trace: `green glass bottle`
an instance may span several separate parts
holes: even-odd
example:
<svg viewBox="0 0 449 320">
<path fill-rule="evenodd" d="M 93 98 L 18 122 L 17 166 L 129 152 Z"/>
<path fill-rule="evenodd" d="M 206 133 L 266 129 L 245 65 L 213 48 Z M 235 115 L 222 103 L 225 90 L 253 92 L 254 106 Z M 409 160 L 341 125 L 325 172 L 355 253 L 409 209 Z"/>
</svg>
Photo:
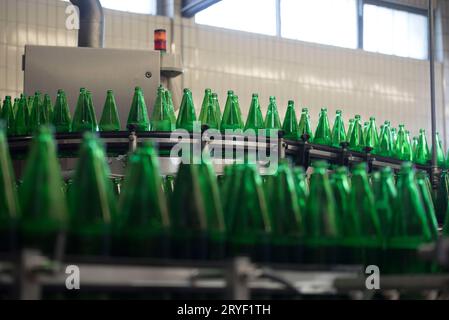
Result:
<svg viewBox="0 0 449 320">
<path fill-rule="evenodd" d="M 369 148 L 371 153 L 376 153 L 376 152 L 378 148 L 379 141 L 378 140 L 378 134 L 377 130 L 376 121 L 374 117 L 370 117 L 370 120 L 367 126 L 365 137 L 364 136 L 365 147 Z"/>
<path fill-rule="evenodd" d="M 53 112 L 52 123 L 57 133 L 67 133 L 71 131 L 71 118 L 69 109 L 65 92 L 61 89 L 60 89 L 57 96 L 55 106 Z"/>
<path fill-rule="evenodd" d="M 419 273 L 429 271 L 430 267 L 428 262 L 425 262 L 419 259 L 416 253 L 417 248 L 422 244 L 434 241 L 435 230 L 431 230 L 427 215 L 425 209 L 414 175 L 412 164 L 407 162 L 403 164 L 397 182 L 398 195 L 394 213 L 392 219 L 390 233 L 388 239 L 388 265 L 387 272 Z"/>
<path fill-rule="evenodd" d="M 133 126 L 136 131 L 139 132 L 145 131 L 149 131 L 150 125 L 148 116 L 148 112 L 144 97 L 143 91 L 140 87 L 136 87 L 133 98 L 131 107 L 129 113 L 127 123 L 127 127 Z"/>
<path fill-rule="evenodd" d="M 101 117 L 99 124 L 99 131 L 120 131 L 120 122 L 114 94 L 112 90 L 108 90 L 107 93 L 106 98 Z"/>
<path fill-rule="evenodd" d="M 385 236 L 389 234 L 389 229 L 391 224 L 391 220 L 395 211 L 395 206 L 397 195 L 397 191 L 395 183 L 392 169 L 389 167 L 384 167 L 380 172 L 378 171 L 373 174 L 372 184 L 372 188 L 375 200 L 375 206 L 381 227 L 382 233 Z"/>
<path fill-rule="evenodd" d="M 165 89 L 165 95 L 168 111 L 171 121 L 172 125 L 171 130 L 175 130 L 176 128 L 176 118 L 172 96 L 171 92 L 167 89 L 166 91 Z"/>
<path fill-rule="evenodd" d="M 1 110 L 0 117 L 1 120 L 3 120 L 4 125 L 7 135 L 13 135 L 15 132 L 15 120 L 13 107 L 12 103 L 11 98 L 10 96 L 6 96 L 3 102 L 3 106 Z"/>
<path fill-rule="evenodd" d="M 284 133 L 284 138 L 289 139 L 295 140 L 299 140 L 300 136 L 298 128 L 298 121 L 295 110 L 294 101 L 290 100 L 289 100 L 283 124 L 282 129 Z"/>
<path fill-rule="evenodd" d="M 305 136 L 306 136 L 308 141 L 313 141 L 313 134 L 311 126 L 309 113 L 307 108 L 303 108 L 301 114 L 300 120 L 298 126 L 298 131 L 300 135 L 301 138 Z"/>
<path fill-rule="evenodd" d="M 19 102 L 16 114 L 15 123 L 15 130 L 14 130 L 16 135 L 27 135 L 29 132 L 29 127 L 30 119 L 29 110 L 26 97 L 22 94 L 20 99 Z"/>
<path fill-rule="evenodd" d="M 269 136 L 273 135 L 277 136 L 277 133 L 271 132 L 273 130 L 281 130 L 281 124 L 279 115 L 277 107 L 276 99 L 274 96 L 270 96 L 269 101 L 269 103 L 265 119 L 265 127 L 267 131 L 266 131 Z"/>
<path fill-rule="evenodd" d="M 294 181 L 299 207 L 301 213 L 304 214 L 304 213 L 306 209 L 306 205 L 307 199 L 309 195 L 309 188 L 306 174 L 303 168 L 301 167 L 295 167 L 293 170 Z"/>
<path fill-rule="evenodd" d="M 93 118 L 93 123 L 94 127 L 93 131 L 98 131 L 98 125 L 95 110 L 93 102 L 92 92 L 88 90 L 86 90 L 87 103 L 89 112 L 91 115 L 92 120 Z"/>
<path fill-rule="evenodd" d="M 219 128 L 219 121 L 217 118 L 217 114 L 214 106 L 214 102 L 212 96 L 213 95 L 209 95 L 209 100 L 204 118 L 205 119 L 201 120 L 202 125 L 207 125 L 209 129 L 214 129 L 218 130 Z"/>
<path fill-rule="evenodd" d="M 391 139 L 393 146 L 395 145 L 397 138 L 397 129 L 393 127 L 390 132 L 391 132 Z"/>
<path fill-rule="evenodd" d="M 295 187 L 295 181 L 292 171 L 285 161 L 279 164 L 276 174 L 267 181 L 266 192 L 266 197 L 270 215 L 272 227 L 272 237 L 271 260 L 277 262 L 285 262 L 294 263 L 302 262 L 303 258 L 303 250 L 301 244 L 301 239 L 303 235 L 303 227 L 302 214 L 300 210 Z"/>
<path fill-rule="evenodd" d="M 416 147 L 416 150 L 414 158 L 416 163 L 421 164 L 426 164 L 430 159 L 431 161 L 431 155 L 428 146 L 425 131 L 424 129 L 420 129 L 419 137 L 418 139 L 418 143 Z"/>
<path fill-rule="evenodd" d="M 31 95 L 27 97 L 27 101 L 28 109 L 29 114 L 31 114 L 34 101 L 34 95 Z"/>
<path fill-rule="evenodd" d="M 33 103 L 30 115 L 30 133 L 36 133 L 40 126 L 45 124 L 48 123 L 48 118 L 46 118 L 47 114 L 41 102 L 41 97 L 39 92 L 36 92 L 33 101 Z"/>
<path fill-rule="evenodd" d="M 331 145 L 332 141 L 331 132 L 328 118 L 327 113 L 327 108 L 322 108 L 319 117 L 319 121 L 314 135 L 314 139 L 313 142 L 317 144 L 330 145 Z"/>
<path fill-rule="evenodd" d="M 434 239 L 438 239 L 438 224 L 436 216 L 434 204 L 432 198 L 432 194 L 431 187 L 428 174 L 424 171 L 418 171 L 416 174 L 416 181 L 418 188 L 424 207 L 426 213 L 427 221 L 430 230 Z"/>
<path fill-rule="evenodd" d="M 352 137 L 352 133 L 354 126 L 355 120 L 353 119 L 349 119 L 349 123 L 347 135 L 347 140 L 348 144 L 350 141 L 351 135 Z"/>
<path fill-rule="evenodd" d="M 414 158 L 416 154 L 417 144 L 418 146 L 418 139 L 419 141 L 418 137 L 414 136 L 416 137 L 413 137 L 412 144 L 412 150 L 413 156 L 413 160 L 415 160 Z"/>
<path fill-rule="evenodd" d="M 206 116 L 210 98 L 212 93 L 212 91 L 210 88 L 206 88 L 201 107 L 201 108 L 198 120 L 203 124 Z"/>
<path fill-rule="evenodd" d="M 393 148 L 392 137 L 390 130 L 390 125 L 389 121 L 385 121 L 383 130 L 380 138 L 379 145 L 379 149 L 378 154 L 382 156 L 389 157 L 393 156 L 394 152 Z"/>
<path fill-rule="evenodd" d="M 50 96 L 47 94 L 44 95 L 43 105 L 44 111 L 46 115 L 45 118 L 46 118 L 48 122 L 46 123 L 48 124 L 52 123 L 53 109 L 53 108 Z"/>
<path fill-rule="evenodd" d="M 224 244 L 225 226 L 222 208 L 215 175 L 209 164 L 203 163 L 198 165 L 182 164 L 180 165 L 176 179 L 172 199 L 177 201 L 171 201 L 170 212 L 172 226 L 172 254 L 175 258 L 188 259 L 197 259 L 218 258 L 218 256 L 224 257 Z"/>
<path fill-rule="evenodd" d="M 343 218 L 344 222 L 344 231 L 346 244 L 354 249 L 354 253 L 356 257 L 356 261 L 363 264 L 368 265 L 372 264 L 376 265 L 380 265 L 382 261 L 383 247 L 384 244 L 380 221 L 376 211 L 374 195 L 368 181 L 365 162 L 356 165 L 352 173 L 351 183 L 350 206 L 347 216 Z M 357 257 L 357 253 L 362 253 L 362 256 Z"/>
<path fill-rule="evenodd" d="M 359 114 L 355 116 L 354 124 L 349 142 L 349 148 L 355 151 L 362 151 L 364 147 L 363 134 L 363 130 L 361 122 L 361 118 Z"/>
<path fill-rule="evenodd" d="M 68 225 L 68 215 L 64 190 L 64 185 L 57 157 L 56 148 L 51 131 L 47 126 L 41 126 L 38 131 L 32 142 L 30 151 L 28 155 L 22 179 L 23 181 L 19 189 L 19 199 L 21 207 L 21 216 L 20 220 L 21 240 L 24 247 L 36 248 L 51 256 L 56 255 L 57 250 L 63 249 L 64 240 Z"/>
<path fill-rule="evenodd" d="M 171 119 L 165 97 L 165 90 L 163 86 L 159 86 L 157 91 L 157 95 L 150 122 L 151 124 L 151 131 L 171 131 L 172 127 Z"/>
<path fill-rule="evenodd" d="M 165 258 L 169 258 L 169 241 L 170 219 L 165 195 L 163 190 L 157 154 L 151 144 L 145 143 L 143 146 L 138 148 L 134 154 L 130 155 L 125 180 L 125 187 L 120 199 L 119 209 L 120 214 L 117 218 L 117 243 L 118 253 L 123 256 L 136 256 Z"/>
<path fill-rule="evenodd" d="M 435 202 L 435 210 L 438 222 L 443 223 L 447 212 L 449 207 L 448 205 L 449 193 L 449 176 L 447 170 L 443 170 L 440 177 L 438 185 L 436 190 L 434 202 Z"/>
<path fill-rule="evenodd" d="M 413 154 L 411 142 L 410 137 L 410 132 L 407 130 L 405 130 L 405 144 L 404 153 L 404 157 L 406 161 L 413 161 Z"/>
<path fill-rule="evenodd" d="M 338 216 L 334 198 L 327 171 L 327 163 L 319 161 L 313 164 L 314 170 L 310 177 L 310 188 L 304 218 L 305 237 L 306 237 L 305 243 L 306 247 L 305 256 L 306 262 L 313 263 L 335 263 L 337 256 L 337 252 L 338 242 L 341 238 L 341 223 Z"/>
<path fill-rule="evenodd" d="M 437 131 L 436 134 L 435 139 L 437 142 L 437 146 L 436 144 L 437 150 L 437 163 L 440 168 L 444 168 L 446 160 L 445 159 L 445 155 L 443 149 L 441 140 Z M 433 152 L 433 145 L 431 151 L 430 155 L 430 159 Z"/>
<path fill-rule="evenodd" d="M 87 92 L 85 88 L 81 88 L 77 103 L 73 117 L 72 122 L 72 132 L 96 131 L 97 127 L 97 123 L 96 121 L 95 114 L 91 113 L 90 104 Z"/>
<path fill-rule="evenodd" d="M 406 159 L 405 151 L 406 147 L 406 136 L 404 126 L 403 124 L 400 124 L 394 149 L 394 153 L 395 157 L 401 160 L 408 160 L 410 159 Z"/>
<path fill-rule="evenodd" d="M 229 250 L 229 254 L 233 256 L 240 255 L 247 255 L 251 257 L 253 261 L 263 261 L 265 262 L 270 260 L 270 237 L 272 229 L 267 203 L 263 189 L 262 180 L 255 167 L 250 164 L 244 164 L 242 165 L 235 165 L 228 192 L 228 204 L 226 207 L 225 216 L 227 216 L 227 225 Z"/>
<path fill-rule="evenodd" d="M 212 97 L 215 113 L 216 111 L 216 118 L 219 124 L 221 124 L 222 116 L 217 93 L 212 93 Z"/>
<path fill-rule="evenodd" d="M 17 113 L 19 102 L 20 99 L 16 97 L 14 100 L 13 107 L 14 116 L 15 118 Z"/>
<path fill-rule="evenodd" d="M 0 253 L 13 253 L 17 248 L 17 226 L 20 213 L 20 209 L 17 195 L 15 178 L 10 156 L 7 140 L 3 126 L 0 123 Z"/>
<path fill-rule="evenodd" d="M 192 133 L 194 123 L 196 120 L 196 115 L 193 101 L 190 89 L 185 88 L 180 107 L 178 115 L 176 128 L 180 129 L 184 129 Z"/>
<path fill-rule="evenodd" d="M 345 142 L 347 138 L 346 139 L 346 135 L 344 123 L 342 116 L 342 112 L 341 110 L 337 110 L 336 112 L 336 116 L 333 127 L 332 132 L 332 146 L 336 147 L 340 147 L 342 142 Z"/>
<path fill-rule="evenodd" d="M 107 164 L 103 147 L 100 140 L 92 133 L 86 132 L 84 136 L 73 178 L 73 182 L 69 191 L 69 203 L 71 223 L 70 228 L 70 234 L 68 244 L 68 253 L 78 255 L 102 255 L 106 256 L 111 254 L 113 225 L 117 216 L 116 207 L 116 200 L 113 191 L 112 181 L 110 178 L 109 168 Z"/>
<path fill-rule="evenodd" d="M 254 130 L 254 134 L 258 134 L 260 130 L 265 128 L 264 120 L 263 117 L 260 106 L 258 94 L 254 93 L 252 97 L 251 103 L 247 118 L 246 124 L 244 130 L 245 131 L 250 130 Z"/>
<path fill-rule="evenodd" d="M 363 140 L 364 142 L 367 136 L 369 124 L 369 122 L 365 121 L 363 124 Z"/>
<path fill-rule="evenodd" d="M 234 97 L 234 93 L 231 89 L 227 93 L 227 98 L 223 114 L 221 123 L 220 128 L 223 132 L 226 130 L 239 130 L 243 129 L 243 127 L 241 115 L 241 111 Z"/>
</svg>

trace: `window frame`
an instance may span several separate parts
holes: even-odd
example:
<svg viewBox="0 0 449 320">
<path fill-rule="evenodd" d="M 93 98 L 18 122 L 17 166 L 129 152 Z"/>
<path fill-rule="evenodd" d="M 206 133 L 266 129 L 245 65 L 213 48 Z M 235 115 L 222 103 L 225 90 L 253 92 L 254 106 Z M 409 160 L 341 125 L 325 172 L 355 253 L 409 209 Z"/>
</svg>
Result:
<svg viewBox="0 0 449 320">
<path fill-rule="evenodd" d="M 428 9 L 421 8 L 404 4 L 396 3 L 383 0 L 355 0 L 357 7 L 357 32 L 358 36 L 357 43 L 357 49 L 364 50 L 364 4 L 377 6 L 419 15 L 423 16 L 428 20 Z M 282 38 L 282 27 L 281 4 L 281 0 L 276 0 L 276 37 Z M 209 7 L 211 5 L 222 0 L 202 0 L 208 4 Z M 427 59 L 418 59 L 424 61 L 429 60 L 429 56 Z M 196 13 L 203 10 L 207 8 L 206 7 Z M 201 3 L 201 0 L 196 1 Z"/>
</svg>

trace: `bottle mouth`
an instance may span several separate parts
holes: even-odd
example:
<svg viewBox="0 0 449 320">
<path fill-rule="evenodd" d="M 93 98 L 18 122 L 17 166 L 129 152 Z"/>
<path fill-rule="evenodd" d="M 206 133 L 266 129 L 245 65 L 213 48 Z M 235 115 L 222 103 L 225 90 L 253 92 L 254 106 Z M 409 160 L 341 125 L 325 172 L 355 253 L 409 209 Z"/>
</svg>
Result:
<svg viewBox="0 0 449 320">
<path fill-rule="evenodd" d="M 253 93 L 252 96 L 254 98 L 258 97 L 259 96 L 258 93 Z"/>
<path fill-rule="evenodd" d="M 234 91 L 232 90 L 228 90 L 227 93 L 229 95 L 234 95 Z"/>
</svg>

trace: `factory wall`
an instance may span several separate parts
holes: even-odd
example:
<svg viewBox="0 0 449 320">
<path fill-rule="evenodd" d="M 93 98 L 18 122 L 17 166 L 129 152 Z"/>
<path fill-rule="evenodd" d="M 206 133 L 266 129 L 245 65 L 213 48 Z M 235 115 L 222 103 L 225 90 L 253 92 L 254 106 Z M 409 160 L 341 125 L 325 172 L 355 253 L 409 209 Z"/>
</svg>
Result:
<svg viewBox="0 0 449 320">
<path fill-rule="evenodd" d="M 252 92 L 259 92 L 263 110 L 267 108 L 269 95 L 276 96 L 282 118 L 289 99 L 295 100 L 298 112 L 302 106 L 311 108 L 312 122 L 316 125 L 320 108 L 327 106 L 332 123 L 335 110 L 342 109 L 346 120 L 359 113 L 366 121 L 370 115 L 375 116 L 379 124 L 388 118 L 394 125 L 404 123 L 414 136 L 421 127 L 430 130 L 429 62 L 329 46 L 307 43 L 267 36 L 196 25 L 193 19 L 183 19 L 178 16 L 172 21 L 166 17 L 150 16 L 106 10 L 106 47 L 121 48 L 153 48 L 153 29 L 165 27 L 174 38 L 169 49 L 182 55 L 185 68 L 184 76 L 170 84 L 175 93 L 175 104 L 179 103 L 182 86 L 192 88 L 197 110 L 199 110 L 204 88 L 209 87 L 218 92 L 223 107 L 227 89 L 232 89 L 239 95 L 242 111 L 246 116 Z M 23 87 L 22 56 L 25 44 L 75 46 L 77 42 L 77 31 L 70 31 L 65 28 L 65 9 L 68 4 L 57 0 L 0 0 L 0 98 L 7 94 L 15 96 L 21 93 Z M 438 128 L 446 138 L 444 104 L 444 93 L 448 82 L 443 80 L 446 68 L 439 62 L 436 66 L 436 94 L 438 109 Z M 415 0 L 407 3 L 425 7 L 425 1 Z"/>
</svg>

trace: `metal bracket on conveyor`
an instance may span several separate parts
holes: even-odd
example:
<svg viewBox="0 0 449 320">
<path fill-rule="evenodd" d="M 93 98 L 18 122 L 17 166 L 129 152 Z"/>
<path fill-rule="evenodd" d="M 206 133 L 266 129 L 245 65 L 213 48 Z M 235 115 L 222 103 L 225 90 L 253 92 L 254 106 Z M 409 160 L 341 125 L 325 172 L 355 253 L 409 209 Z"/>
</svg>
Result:
<svg viewBox="0 0 449 320">
<path fill-rule="evenodd" d="M 309 167 L 310 163 L 310 156 L 309 152 L 311 147 L 308 141 L 311 137 L 307 134 L 303 134 L 301 137 L 301 143 L 298 144 L 298 151 L 296 159 L 296 165 L 304 167 L 306 169 Z"/>
<path fill-rule="evenodd" d="M 339 154 L 339 160 L 338 162 L 340 166 L 343 166 L 348 167 L 349 165 L 349 154 L 348 149 L 349 143 L 347 142 L 343 142 L 339 145 L 341 145 L 341 151 Z"/>
<path fill-rule="evenodd" d="M 129 153 L 134 153 L 137 148 L 137 140 L 136 129 L 134 125 L 128 125 L 129 137 Z"/>
<path fill-rule="evenodd" d="M 365 147 L 364 149 L 365 153 L 365 159 L 367 166 L 368 173 L 372 173 L 373 169 L 373 161 L 375 160 L 371 153 L 373 149 L 374 148 L 369 147 Z"/>
</svg>

